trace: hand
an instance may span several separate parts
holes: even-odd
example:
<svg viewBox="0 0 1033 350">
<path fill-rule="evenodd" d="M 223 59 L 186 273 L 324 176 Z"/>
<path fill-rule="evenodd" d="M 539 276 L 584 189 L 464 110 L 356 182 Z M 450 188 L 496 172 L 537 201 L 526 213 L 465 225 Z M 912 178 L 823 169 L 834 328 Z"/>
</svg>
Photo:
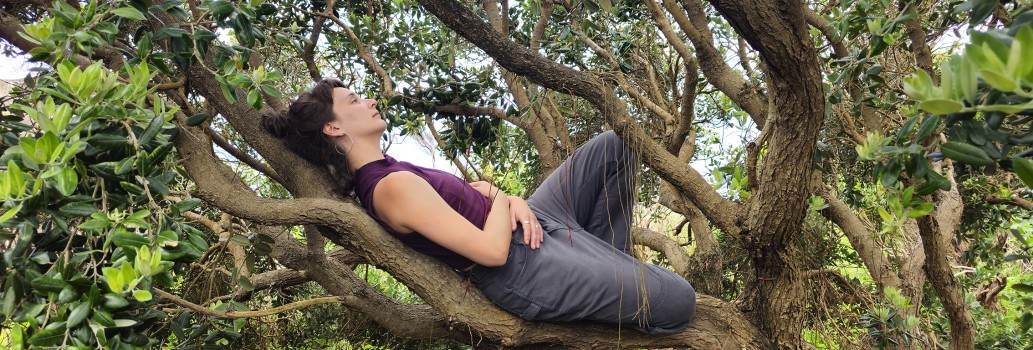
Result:
<svg viewBox="0 0 1033 350">
<path fill-rule="evenodd" d="M 524 236 L 524 243 L 532 249 L 536 249 L 540 248 L 541 244 L 544 240 L 544 233 L 535 215 L 524 199 L 516 196 L 509 197 L 510 202 L 511 230 L 516 230 L 518 220 L 523 224 Z"/>
<path fill-rule="evenodd" d="M 473 188 L 486 197 L 493 200 L 497 197 L 505 198 L 505 194 L 501 192 L 501 190 L 490 183 L 485 181 L 478 181 L 470 183 Z"/>
</svg>

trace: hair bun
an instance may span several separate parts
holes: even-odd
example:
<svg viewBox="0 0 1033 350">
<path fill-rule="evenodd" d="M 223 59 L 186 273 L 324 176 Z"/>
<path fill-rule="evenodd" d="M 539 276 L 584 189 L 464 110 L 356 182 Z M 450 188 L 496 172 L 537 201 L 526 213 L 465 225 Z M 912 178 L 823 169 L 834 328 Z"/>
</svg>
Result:
<svg viewBox="0 0 1033 350">
<path fill-rule="evenodd" d="M 271 112 L 263 113 L 262 118 L 263 127 L 271 134 L 279 138 L 285 138 L 291 129 L 291 122 L 287 111 L 275 111 Z"/>
</svg>

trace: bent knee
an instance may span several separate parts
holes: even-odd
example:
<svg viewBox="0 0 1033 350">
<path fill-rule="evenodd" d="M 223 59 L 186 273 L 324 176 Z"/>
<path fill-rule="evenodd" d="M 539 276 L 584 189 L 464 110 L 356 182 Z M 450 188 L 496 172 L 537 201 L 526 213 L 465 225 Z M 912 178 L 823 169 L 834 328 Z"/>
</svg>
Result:
<svg viewBox="0 0 1033 350">
<path fill-rule="evenodd" d="M 690 324 L 696 312 L 696 294 L 694 288 L 687 282 L 680 278 L 675 282 L 668 286 L 667 295 L 662 304 L 651 308 L 653 313 L 650 324 L 650 332 L 655 334 L 672 333 L 682 330 Z"/>
<path fill-rule="evenodd" d="M 598 142 L 601 146 L 607 149 L 607 153 L 612 153 L 616 155 L 617 159 L 625 158 L 629 162 L 635 162 L 636 160 L 635 154 L 629 149 L 625 143 L 612 129 L 597 136 Z"/>
</svg>

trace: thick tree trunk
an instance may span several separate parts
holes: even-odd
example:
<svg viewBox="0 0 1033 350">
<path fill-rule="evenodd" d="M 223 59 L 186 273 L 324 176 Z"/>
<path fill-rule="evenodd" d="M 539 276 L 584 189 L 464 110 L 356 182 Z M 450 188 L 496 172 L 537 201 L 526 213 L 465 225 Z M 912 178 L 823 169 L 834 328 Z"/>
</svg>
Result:
<svg viewBox="0 0 1033 350">
<path fill-rule="evenodd" d="M 769 114 L 763 132 L 767 142 L 768 153 L 756 180 L 757 188 L 752 194 L 748 212 L 746 248 L 755 268 L 755 280 L 749 283 L 740 299 L 751 320 L 780 348 L 802 348 L 804 294 L 796 248 L 810 190 L 812 162 L 818 131 L 823 121 L 825 102 L 817 53 L 803 18 L 803 3 L 799 1 L 729 1 L 711 0 L 713 5 L 760 55 L 765 64 L 769 98 Z"/>
<path fill-rule="evenodd" d="M 974 347 L 975 327 L 960 287 L 953 275 L 949 261 L 952 247 L 944 243 L 945 241 L 940 234 L 939 224 L 933 216 L 927 215 L 918 219 L 919 230 L 927 256 L 924 268 L 927 276 L 946 311 L 951 327 L 951 340 L 950 349 L 970 349 Z"/>
</svg>

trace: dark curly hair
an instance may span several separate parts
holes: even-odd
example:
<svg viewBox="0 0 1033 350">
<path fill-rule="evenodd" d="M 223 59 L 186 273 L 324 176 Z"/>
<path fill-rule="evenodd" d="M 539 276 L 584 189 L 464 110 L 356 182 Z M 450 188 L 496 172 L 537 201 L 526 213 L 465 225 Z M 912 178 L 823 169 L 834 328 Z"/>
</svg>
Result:
<svg viewBox="0 0 1033 350">
<path fill-rule="evenodd" d="M 290 150 L 313 164 L 329 167 L 338 192 L 347 195 L 352 191 L 352 176 L 346 155 L 342 154 L 336 149 L 332 138 L 324 134 L 322 130 L 325 124 L 334 120 L 333 107 L 333 92 L 335 88 L 348 88 L 343 82 L 337 79 L 322 79 L 311 90 L 300 94 L 295 100 L 291 102 L 287 111 L 263 115 L 263 126 L 270 133 L 285 140 Z"/>
</svg>

